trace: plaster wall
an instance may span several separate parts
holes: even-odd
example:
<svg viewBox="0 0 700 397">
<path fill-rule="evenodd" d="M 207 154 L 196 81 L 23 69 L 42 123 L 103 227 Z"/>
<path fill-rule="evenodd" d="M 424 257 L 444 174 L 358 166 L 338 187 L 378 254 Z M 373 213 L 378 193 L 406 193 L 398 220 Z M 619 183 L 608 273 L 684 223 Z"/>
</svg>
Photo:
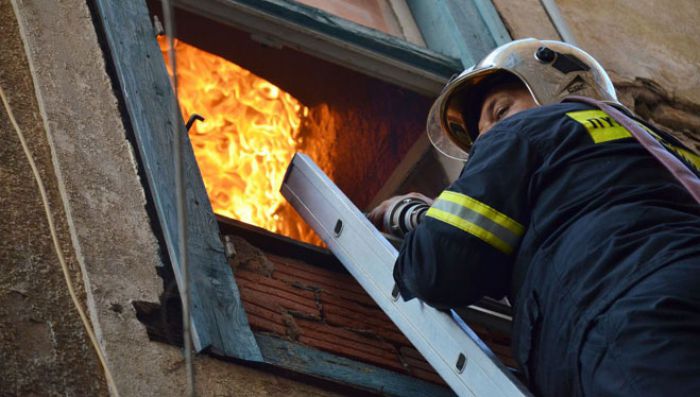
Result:
<svg viewBox="0 0 700 397">
<path fill-rule="evenodd" d="M 557 0 L 557 4 L 565 21 L 572 32 L 580 47 L 591 53 L 610 73 L 622 101 L 641 116 L 674 133 L 696 150 L 700 150 L 700 48 L 700 3 L 694 0 L 657 1 L 653 0 Z M 547 39 L 559 39 L 539 0 L 493 0 L 513 38 L 533 37 Z"/>
<path fill-rule="evenodd" d="M 620 0 L 613 2 L 602 0 L 559 0 L 559 5 L 564 17 L 573 31 L 579 44 L 590 51 L 604 62 L 607 69 L 617 81 L 638 78 L 653 80 L 675 98 L 700 103 L 700 52 L 698 48 L 700 41 L 700 3 L 694 0 L 673 0 L 664 2 L 652 0 Z"/>
<path fill-rule="evenodd" d="M 155 268 L 163 265 L 160 248 L 146 208 L 146 196 L 128 136 L 98 40 L 90 11 L 84 0 L 22 0 L 1 0 L 0 11 L 0 84 L 5 89 L 49 192 L 50 206 L 56 220 L 61 247 L 68 260 L 72 282 L 77 288 L 121 396 L 184 395 L 185 387 L 183 356 L 177 348 L 150 341 L 133 308 L 132 301 L 157 301 L 163 287 Z M 96 396 L 109 394 L 100 365 L 66 291 L 66 284 L 51 243 L 39 195 L 18 139 L 5 111 L 0 109 L 0 218 L 0 395 L 37 395 Z M 195 361 L 198 395 L 237 396 L 333 396 L 334 392 L 254 369 L 201 355 Z"/>
<path fill-rule="evenodd" d="M 52 395 L 105 395 L 107 391 L 95 354 L 91 349 L 77 313 L 69 297 L 48 231 L 48 225 L 35 181 L 17 135 L 4 108 L 0 106 L 0 372 L 0 396 Z M 12 107 L 14 115 L 26 138 L 27 143 L 44 183 L 53 213 L 62 251 L 72 271 L 71 278 L 78 286 L 82 285 L 75 254 L 71 247 L 67 220 L 62 208 L 51 153 L 34 93 L 31 75 L 26 62 L 17 24 L 9 1 L 0 1 L 0 84 Z M 77 293 L 85 300 L 84 289 L 78 288 Z"/>
</svg>

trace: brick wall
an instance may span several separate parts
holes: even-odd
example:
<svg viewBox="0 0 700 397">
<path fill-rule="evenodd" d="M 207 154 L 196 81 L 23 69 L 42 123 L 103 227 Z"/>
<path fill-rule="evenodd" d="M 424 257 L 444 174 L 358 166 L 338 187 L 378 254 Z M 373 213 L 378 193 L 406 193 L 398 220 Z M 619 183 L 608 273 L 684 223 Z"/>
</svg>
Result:
<svg viewBox="0 0 700 397">
<path fill-rule="evenodd" d="M 234 272 L 249 321 L 253 330 L 267 332 L 322 350 L 436 383 L 443 384 L 442 380 L 389 319 L 350 275 L 309 264 L 303 261 L 265 253 L 238 237 L 234 237 L 237 255 L 233 262 Z M 503 335 L 479 326 L 473 328 L 507 365 L 515 366 L 510 354 L 510 340 L 508 335 Z"/>
</svg>

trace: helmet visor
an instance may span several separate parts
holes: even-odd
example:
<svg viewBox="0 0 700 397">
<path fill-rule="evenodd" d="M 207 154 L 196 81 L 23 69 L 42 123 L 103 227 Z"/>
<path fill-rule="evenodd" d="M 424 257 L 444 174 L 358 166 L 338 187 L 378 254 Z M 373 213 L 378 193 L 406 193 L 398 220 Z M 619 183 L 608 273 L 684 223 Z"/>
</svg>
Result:
<svg viewBox="0 0 700 397">
<path fill-rule="evenodd" d="M 452 137 L 442 125 L 440 105 L 437 100 L 431 108 L 429 113 L 426 127 L 428 136 L 429 139 L 434 148 L 447 157 L 458 160 L 465 161 L 468 159 L 468 152 L 464 150 L 454 142 Z M 471 143 L 471 139 L 469 138 L 469 146 Z M 456 126 L 455 126 L 455 128 L 461 128 Z M 464 133 L 466 136 L 466 131 Z"/>
<path fill-rule="evenodd" d="M 450 83 L 432 105 L 428 117 L 426 129 L 430 140 L 434 147 L 443 154 L 451 158 L 466 161 L 468 157 L 468 153 L 474 140 L 478 137 L 478 129 L 477 125 L 480 111 L 481 83 L 485 78 L 502 71 L 494 68 L 485 68 L 474 70 L 469 70 Z"/>
</svg>

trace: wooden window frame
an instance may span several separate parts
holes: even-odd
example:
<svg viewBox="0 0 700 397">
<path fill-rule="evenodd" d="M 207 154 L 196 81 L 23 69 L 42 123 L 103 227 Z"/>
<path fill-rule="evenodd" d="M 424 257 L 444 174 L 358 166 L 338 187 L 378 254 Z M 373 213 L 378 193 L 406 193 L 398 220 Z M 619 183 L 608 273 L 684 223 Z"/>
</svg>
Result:
<svg viewBox="0 0 700 397">
<path fill-rule="evenodd" d="M 233 274 L 227 262 L 216 219 L 211 206 L 188 139 L 184 157 L 185 175 L 188 185 L 186 204 L 189 215 L 188 236 L 192 307 L 191 319 L 195 349 L 200 352 L 205 350 L 219 356 L 279 367 L 365 389 L 390 395 L 452 395 L 451 390 L 424 381 L 270 336 L 253 333 L 248 323 Z M 176 0 L 176 7 L 246 30 L 272 45 L 283 45 L 318 56 L 426 95 L 437 95 L 444 83 L 478 52 L 497 44 L 498 40 L 481 13 L 480 41 L 467 51 L 439 48 L 444 54 L 412 44 L 297 3 L 280 0 Z M 93 0 L 105 43 L 107 63 L 113 68 L 115 86 L 128 118 L 144 173 L 150 200 L 154 203 L 160 227 L 177 283 L 181 285 L 181 267 L 177 254 L 177 228 L 175 212 L 174 169 L 172 164 L 173 126 L 185 129 L 181 119 L 173 120 L 169 108 L 173 94 L 145 0 Z M 427 42 L 439 42 L 447 37 L 474 40 L 464 29 L 432 29 L 423 18 L 415 18 Z M 457 10 L 480 10 L 489 0 L 458 1 L 447 0 L 448 6 L 438 8 L 440 13 L 453 13 Z M 410 0 L 405 1 L 416 14 L 416 9 Z"/>
</svg>

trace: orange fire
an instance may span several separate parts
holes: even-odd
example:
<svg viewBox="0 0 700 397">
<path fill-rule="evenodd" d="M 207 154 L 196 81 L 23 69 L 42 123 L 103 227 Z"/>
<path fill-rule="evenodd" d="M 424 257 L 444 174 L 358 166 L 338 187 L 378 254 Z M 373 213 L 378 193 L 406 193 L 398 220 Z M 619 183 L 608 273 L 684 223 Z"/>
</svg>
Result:
<svg viewBox="0 0 700 397">
<path fill-rule="evenodd" d="M 214 211 L 218 214 L 243 221 L 303 241 L 319 244 L 320 240 L 313 232 L 293 211 L 278 191 L 288 164 L 301 142 L 299 132 L 302 118 L 308 114 L 308 108 L 278 87 L 231 62 L 180 41 L 175 44 L 177 62 L 179 99 L 185 120 L 193 113 L 201 114 L 206 120 L 195 123 L 188 134 Z M 159 42 L 165 59 L 167 59 L 167 42 L 159 37 Z"/>
</svg>

